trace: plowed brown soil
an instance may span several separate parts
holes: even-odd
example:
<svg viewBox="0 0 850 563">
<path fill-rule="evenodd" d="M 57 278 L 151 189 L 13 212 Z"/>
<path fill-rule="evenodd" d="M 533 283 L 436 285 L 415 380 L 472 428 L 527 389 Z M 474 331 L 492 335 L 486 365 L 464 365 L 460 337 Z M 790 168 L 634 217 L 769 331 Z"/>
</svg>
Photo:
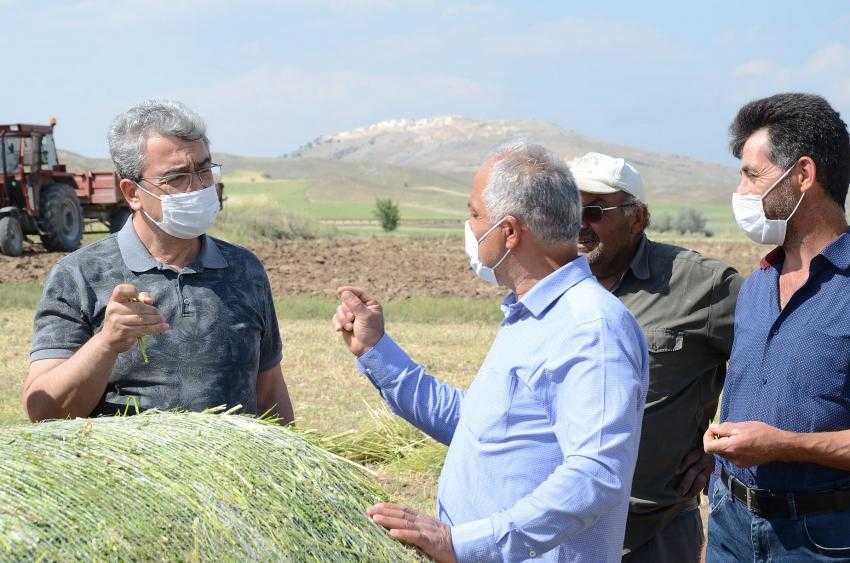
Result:
<svg viewBox="0 0 850 563">
<path fill-rule="evenodd" d="M 251 248 L 265 264 L 276 295 L 332 295 L 338 285 L 353 284 L 369 288 L 383 299 L 397 299 L 412 296 L 436 296 L 479 297 L 500 295 L 502 291 L 480 282 L 470 273 L 461 240 L 456 238 L 335 238 L 256 245 Z M 24 256 L 17 258 L 0 256 L 0 283 L 29 282 L 42 283 L 49 270 L 63 254 L 46 252 L 34 245 Z M 747 274 L 755 268 L 765 249 L 748 243 L 724 242 L 708 240 L 687 244 L 705 255 L 723 260 Z"/>
</svg>

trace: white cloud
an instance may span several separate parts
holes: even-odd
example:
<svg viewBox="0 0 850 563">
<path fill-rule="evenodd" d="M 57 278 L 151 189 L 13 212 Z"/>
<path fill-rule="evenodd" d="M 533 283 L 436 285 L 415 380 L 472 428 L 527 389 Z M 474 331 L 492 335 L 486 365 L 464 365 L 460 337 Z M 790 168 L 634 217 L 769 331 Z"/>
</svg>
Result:
<svg viewBox="0 0 850 563">
<path fill-rule="evenodd" d="M 490 52 L 497 55 L 519 55 L 524 56 L 547 55 L 596 55 L 613 53 L 624 56 L 644 58 L 648 57 L 666 59 L 679 58 L 683 50 L 678 48 L 672 40 L 651 27 L 626 21 L 595 19 L 566 18 L 556 21 L 541 23 L 532 27 L 524 33 L 513 33 L 507 36 L 497 37 L 491 36 L 485 40 L 485 45 Z"/>
<path fill-rule="evenodd" d="M 784 69 L 772 61 L 764 60 L 751 60 L 736 67 L 733 75 L 737 78 L 750 79 L 748 78 L 761 79 L 773 76 Z"/>
<path fill-rule="evenodd" d="M 733 69 L 736 87 L 743 97 L 756 97 L 789 90 L 808 91 L 822 95 L 835 105 L 850 105 L 850 79 L 845 78 L 850 71 L 850 47 L 842 43 L 835 43 L 812 52 L 800 65 L 781 65 L 774 61 L 763 59 L 756 59 L 745 62 Z"/>
<path fill-rule="evenodd" d="M 479 1 L 455 1 L 445 2 L 445 7 L 443 11 L 444 15 L 452 17 L 461 16 L 482 16 L 499 12 L 500 8 L 491 3 L 486 3 Z"/>
<path fill-rule="evenodd" d="M 816 75 L 823 73 L 837 73 L 846 71 L 850 65 L 850 47 L 840 43 L 836 43 L 820 50 L 812 54 L 808 59 L 805 65 L 805 69 L 808 73 Z"/>
<path fill-rule="evenodd" d="M 137 25 L 143 22 L 173 20 L 191 18 L 193 14 L 222 10 L 231 13 L 239 10 L 262 9 L 272 14 L 290 9 L 301 9 L 324 14 L 353 14 L 431 6 L 427 0 L 242 0 L 238 5 L 229 0 L 75 0 L 50 5 L 46 8 L 30 8 L 45 15 L 44 20 L 70 28 L 101 26 L 119 26 Z M 15 0 L 0 0 L 0 4 L 7 3 Z"/>
</svg>

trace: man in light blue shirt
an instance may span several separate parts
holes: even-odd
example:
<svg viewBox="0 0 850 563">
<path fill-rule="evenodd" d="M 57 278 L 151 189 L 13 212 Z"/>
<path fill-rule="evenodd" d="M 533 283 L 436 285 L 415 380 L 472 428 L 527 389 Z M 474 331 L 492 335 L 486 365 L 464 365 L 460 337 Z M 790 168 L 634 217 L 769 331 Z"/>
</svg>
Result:
<svg viewBox="0 0 850 563">
<path fill-rule="evenodd" d="M 417 546 L 437 561 L 520 561 L 529 560 L 606 562 L 620 561 L 633 472 L 635 465 L 648 378 L 647 349 L 639 326 L 621 302 L 595 280 L 584 257 L 577 257 L 576 238 L 581 223 L 578 191 L 572 175 L 559 159 L 540 146 L 518 143 L 501 148 L 478 170 L 469 199 L 470 217 L 466 227 L 466 247 L 473 270 L 483 279 L 511 289 L 502 306 L 505 317 L 496 338 L 475 379 L 466 392 L 439 381 L 412 360 L 385 332 L 380 304 L 356 287 L 339 288 L 341 302 L 333 321 L 359 366 L 395 412 L 449 448 L 438 487 L 437 520 L 396 505 L 382 504 L 369 508 L 369 515 L 395 538 Z"/>
</svg>

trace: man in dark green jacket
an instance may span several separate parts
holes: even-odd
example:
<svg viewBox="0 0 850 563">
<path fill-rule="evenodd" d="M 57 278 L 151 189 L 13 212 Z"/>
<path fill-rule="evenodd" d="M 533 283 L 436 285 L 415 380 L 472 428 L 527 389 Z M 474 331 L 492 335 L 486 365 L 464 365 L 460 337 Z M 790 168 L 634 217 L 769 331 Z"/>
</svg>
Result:
<svg viewBox="0 0 850 563">
<path fill-rule="evenodd" d="M 684 248 L 652 241 L 644 235 L 650 219 L 643 182 L 637 170 L 625 160 L 591 152 L 569 163 L 581 191 L 583 219 L 578 251 L 587 256 L 594 276 L 626 305 L 644 330 L 650 354 L 650 380 L 642 428 L 641 444 L 634 477 L 624 547 L 624 562 L 699 562 L 704 537 L 699 508 L 699 493 L 705 487 L 714 465 L 713 458 L 703 453 L 702 436 L 715 413 L 726 372 L 726 364 L 731 351 L 735 302 L 742 279 L 732 267 Z"/>
</svg>

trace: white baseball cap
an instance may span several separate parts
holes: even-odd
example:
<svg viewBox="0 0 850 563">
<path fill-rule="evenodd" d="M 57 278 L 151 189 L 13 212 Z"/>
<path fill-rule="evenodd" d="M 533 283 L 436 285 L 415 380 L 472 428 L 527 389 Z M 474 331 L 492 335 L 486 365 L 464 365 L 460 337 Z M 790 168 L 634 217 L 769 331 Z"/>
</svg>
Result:
<svg viewBox="0 0 850 563">
<path fill-rule="evenodd" d="M 642 202 L 647 203 L 646 194 L 642 178 L 638 171 L 629 163 L 622 158 L 617 158 L 594 152 L 590 152 L 573 160 L 568 163 L 577 183 L 579 190 L 586 193 L 607 194 L 623 191 L 630 194 Z"/>
</svg>

